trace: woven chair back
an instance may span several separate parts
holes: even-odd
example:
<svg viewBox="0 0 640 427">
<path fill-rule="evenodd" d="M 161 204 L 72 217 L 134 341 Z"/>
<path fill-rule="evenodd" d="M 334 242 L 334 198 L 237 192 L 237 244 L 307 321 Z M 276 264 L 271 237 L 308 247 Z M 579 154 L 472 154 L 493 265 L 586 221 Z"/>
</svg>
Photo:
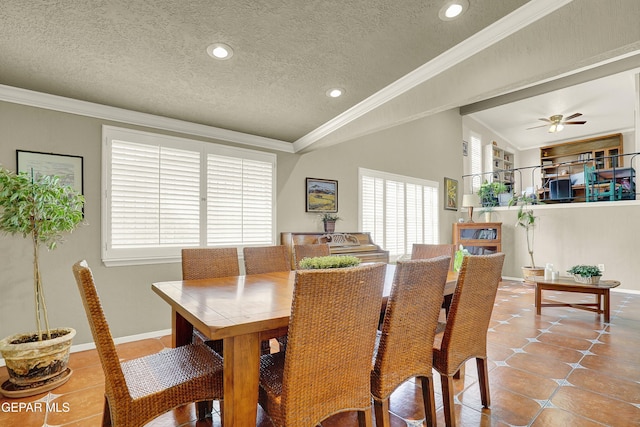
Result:
<svg viewBox="0 0 640 427">
<path fill-rule="evenodd" d="M 473 255 L 464 257 L 448 315 L 441 346 L 442 351 L 441 356 L 446 360 L 436 361 L 442 369 L 452 374 L 457 371 L 462 363 L 472 357 L 486 357 L 487 332 L 494 304 L 505 256 L 504 252 L 490 255 Z"/>
<path fill-rule="evenodd" d="M 412 260 L 419 259 L 426 259 L 433 258 L 441 256 L 446 256 L 450 257 L 450 263 L 449 270 L 453 271 L 454 259 L 456 249 L 454 244 L 413 244 L 411 258 Z"/>
<path fill-rule="evenodd" d="M 376 263 L 356 267 L 321 270 L 299 270 L 296 274 L 284 367 L 282 391 L 283 422 L 275 424 L 290 426 L 309 426 L 316 425 L 329 415 L 346 410 L 371 410 L 370 379 L 371 365 L 382 298 L 386 264 Z"/>
<path fill-rule="evenodd" d="M 412 377 L 432 377 L 432 348 L 449 267 L 449 257 L 437 257 L 429 259 L 405 261 L 398 261 L 382 325 L 379 344 L 371 377 L 372 394 L 379 399 L 386 399 L 399 386 Z"/>
<path fill-rule="evenodd" d="M 188 280 L 223 277 L 240 276 L 237 248 L 190 248 L 188 249 L 182 249 L 182 274 L 183 280 Z"/>
<path fill-rule="evenodd" d="M 295 268 L 298 269 L 299 267 L 299 263 L 302 259 L 307 258 L 326 256 L 330 255 L 330 250 L 329 245 L 325 243 L 326 244 L 316 244 L 294 245 Z"/>
<path fill-rule="evenodd" d="M 85 260 L 73 264 L 73 271 L 95 343 L 101 362 L 105 376 L 105 394 L 113 401 L 117 401 L 125 399 L 129 400 L 129 393 L 116 349 L 111 332 L 104 313 L 95 285 L 92 272 Z"/>
<path fill-rule="evenodd" d="M 276 272 L 291 271 L 291 265 L 286 246 L 281 245 L 276 246 L 256 247 L 245 247 L 243 250 L 245 270 L 245 274 L 249 275 Z"/>
</svg>

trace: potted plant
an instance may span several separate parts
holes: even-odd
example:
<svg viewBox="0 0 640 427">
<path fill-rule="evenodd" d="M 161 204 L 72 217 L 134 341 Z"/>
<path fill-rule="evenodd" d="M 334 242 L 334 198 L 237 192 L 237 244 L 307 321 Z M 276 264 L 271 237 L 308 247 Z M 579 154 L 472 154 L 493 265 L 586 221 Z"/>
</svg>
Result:
<svg viewBox="0 0 640 427">
<path fill-rule="evenodd" d="M 75 330 L 71 328 L 62 328 L 52 329 L 49 324 L 39 264 L 40 250 L 42 245 L 53 251 L 61 241 L 64 233 L 73 231 L 83 219 L 83 211 L 84 197 L 70 187 L 62 185 L 58 177 L 43 176 L 35 179 L 25 174 L 15 174 L 0 166 L 0 231 L 13 235 L 18 234 L 31 241 L 33 248 L 33 279 L 36 323 L 37 331 L 13 335 L 0 341 L 0 349 L 9 373 L 12 390 L 33 390 L 32 394 L 51 389 L 68 379 L 67 363 L 71 340 L 75 334 Z M 8 394 L 7 390 L 3 390 L 3 394 Z M 22 392 L 22 396 L 29 395 Z"/>
<path fill-rule="evenodd" d="M 519 206 L 517 217 L 516 226 L 521 227 L 525 230 L 527 246 L 527 250 L 530 258 L 531 265 L 522 267 L 523 275 L 525 281 L 533 281 L 536 276 L 544 276 L 544 268 L 536 266 L 534 258 L 534 245 L 535 227 L 537 223 L 537 219 L 531 206 L 538 203 L 537 198 L 528 195 L 514 196 L 509 202 L 510 207 L 515 205 Z"/>
<path fill-rule="evenodd" d="M 344 255 L 329 255 L 327 256 L 304 258 L 299 262 L 299 269 L 317 269 L 340 268 L 351 267 L 359 265 L 361 263 L 361 259 L 354 256 Z"/>
<path fill-rule="evenodd" d="M 323 223 L 324 227 L 324 231 L 327 233 L 333 233 L 335 230 L 335 225 L 336 221 L 342 219 L 336 215 L 338 214 L 336 213 L 332 213 L 326 212 L 320 215 L 321 220 Z"/>
<path fill-rule="evenodd" d="M 591 265 L 576 265 L 572 267 L 566 271 L 572 275 L 573 275 L 575 281 L 579 283 L 590 284 L 598 284 L 602 274 L 600 270 L 597 266 Z"/>
</svg>

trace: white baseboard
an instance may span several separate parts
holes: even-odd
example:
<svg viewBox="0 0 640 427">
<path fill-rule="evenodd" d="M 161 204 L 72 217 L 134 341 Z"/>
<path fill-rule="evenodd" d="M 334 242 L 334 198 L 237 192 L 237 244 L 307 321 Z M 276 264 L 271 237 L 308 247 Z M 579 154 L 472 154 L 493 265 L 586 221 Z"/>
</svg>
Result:
<svg viewBox="0 0 640 427">
<path fill-rule="evenodd" d="M 114 338 L 115 345 L 146 339 L 157 338 L 168 335 L 171 335 L 171 329 L 162 330 L 156 331 L 133 335 L 116 338 Z M 91 342 L 82 344 L 72 345 L 70 351 L 72 353 L 96 349 L 95 342 Z M 5 362 L 3 358 L 0 358 L 0 367 L 5 366 Z"/>
</svg>

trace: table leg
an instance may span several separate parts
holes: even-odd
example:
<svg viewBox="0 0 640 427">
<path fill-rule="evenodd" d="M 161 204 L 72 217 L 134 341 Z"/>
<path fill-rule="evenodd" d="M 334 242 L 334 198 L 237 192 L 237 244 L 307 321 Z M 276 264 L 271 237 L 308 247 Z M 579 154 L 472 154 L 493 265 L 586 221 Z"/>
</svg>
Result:
<svg viewBox="0 0 640 427">
<path fill-rule="evenodd" d="M 248 426 L 256 424 L 258 399 L 260 344 L 259 334 L 246 334 L 224 339 L 224 404 L 223 414 L 225 426 Z"/>
<path fill-rule="evenodd" d="M 608 323 L 610 322 L 610 294 L 608 289 L 607 288 L 604 292 L 604 312 L 605 322 Z"/>
<path fill-rule="evenodd" d="M 193 325 L 181 316 L 176 310 L 172 310 L 172 345 L 175 349 L 175 347 L 189 344 L 192 342 L 193 330 Z"/>
<path fill-rule="evenodd" d="M 535 304 L 537 316 L 541 314 L 541 288 L 540 284 L 536 284 L 535 287 Z"/>
</svg>

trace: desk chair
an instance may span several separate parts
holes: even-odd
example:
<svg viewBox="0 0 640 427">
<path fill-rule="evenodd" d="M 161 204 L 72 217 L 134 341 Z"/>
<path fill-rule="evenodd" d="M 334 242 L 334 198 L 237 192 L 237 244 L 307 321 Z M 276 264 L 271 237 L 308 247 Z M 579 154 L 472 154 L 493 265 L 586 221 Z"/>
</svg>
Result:
<svg viewBox="0 0 640 427">
<path fill-rule="evenodd" d="M 260 362 L 260 386 L 259 403 L 277 427 L 303 427 L 316 426 L 327 417 L 340 412 L 358 411 L 359 426 L 372 426 L 370 377 L 374 347 L 376 339 L 376 328 L 380 312 L 386 265 L 381 262 L 354 267 L 314 270 L 297 270 L 292 300 L 287 347 L 286 351 L 262 356 Z"/>
<path fill-rule="evenodd" d="M 374 361 L 371 377 L 371 393 L 373 397 L 376 423 L 377 427 L 390 427 L 389 400 L 392 393 L 400 386 L 412 377 L 421 381 L 422 396 L 427 427 L 435 424 L 435 407 L 432 368 L 432 349 L 449 265 L 449 257 L 443 257 L 398 262 L 390 295 L 387 303 Z"/>
<path fill-rule="evenodd" d="M 584 165 L 585 189 L 585 198 L 587 202 L 592 202 L 607 198 L 611 201 L 622 199 L 622 186 L 611 179 L 601 180 L 598 177 L 596 167 Z"/>
<path fill-rule="evenodd" d="M 118 426 L 135 427 L 142 426 L 162 414 L 185 404 L 223 399 L 223 362 L 221 357 L 206 346 L 193 344 L 165 350 L 155 354 L 121 362 L 118 355 L 95 285 L 92 273 L 85 260 L 73 265 L 73 271 L 80 293 L 105 376 L 105 399 L 102 426 Z M 198 406 L 198 419 L 203 420 L 205 414 L 202 406 Z"/>
<path fill-rule="evenodd" d="M 568 177 L 567 179 L 557 179 L 549 181 L 550 196 L 550 200 L 563 201 L 569 201 L 573 196 L 571 181 Z"/>
</svg>

